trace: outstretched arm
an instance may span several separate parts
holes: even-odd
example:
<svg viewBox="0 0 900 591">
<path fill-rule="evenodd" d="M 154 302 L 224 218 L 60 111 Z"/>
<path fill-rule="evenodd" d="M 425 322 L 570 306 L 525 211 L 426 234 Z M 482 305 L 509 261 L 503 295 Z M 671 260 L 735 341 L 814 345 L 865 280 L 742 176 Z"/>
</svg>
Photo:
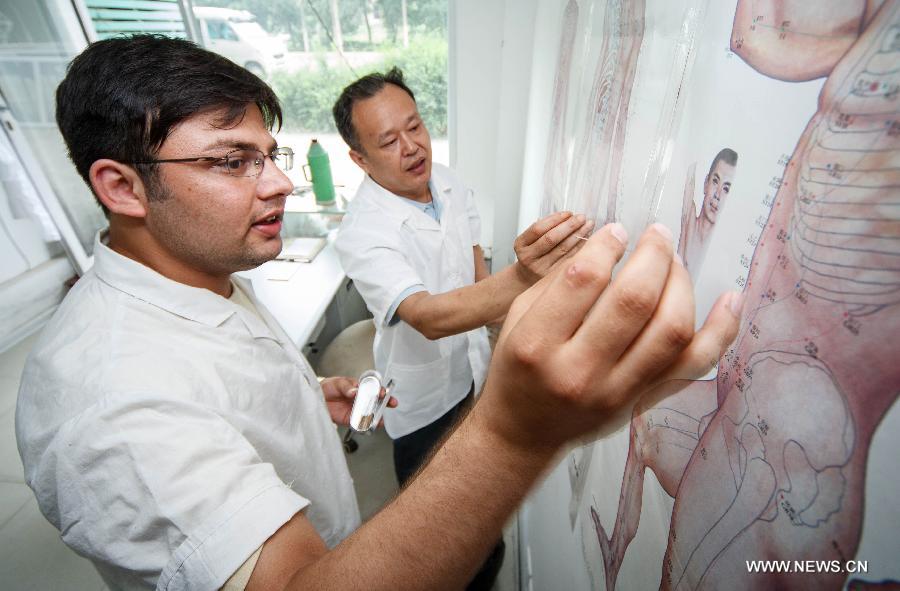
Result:
<svg viewBox="0 0 900 591">
<path fill-rule="evenodd" d="M 397 308 L 396 315 L 429 339 L 436 339 L 468 331 L 485 325 L 505 315 L 513 299 L 550 271 L 553 265 L 578 249 L 582 242 L 577 236 L 586 235 L 592 228 L 582 215 L 575 216 L 565 212 L 552 214 L 536 222 L 517 238 L 515 245 L 518 262 L 494 274 L 478 280 L 478 265 L 476 261 L 476 283 L 443 293 L 435 294 L 424 291 L 407 296 Z"/>
<path fill-rule="evenodd" d="M 866 0 L 822 0 L 815 2 L 803 0 L 738 0 L 731 39 L 731 49 L 753 68 L 766 76 L 786 81 L 805 81 L 826 76 L 859 36 L 865 23 L 867 4 Z"/>
<path fill-rule="evenodd" d="M 694 334 L 692 289 L 686 272 L 673 258 L 672 235 L 652 229 L 645 233 L 631 257 L 613 282 L 610 278 L 614 266 L 626 248 L 609 225 L 590 239 L 579 253 L 518 298 L 511 307 L 494 356 L 485 389 L 476 406 L 410 485 L 387 507 L 330 552 L 301 512 L 266 542 L 248 588 L 343 589 L 364 585 L 374 589 L 447 589 L 464 587 L 500 534 L 502 526 L 568 441 L 618 426 L 617 421 L 628 419 L 634 399 L 665 379 L 704 374 L 711 360 L 718 358 L 737 331 L 737 319 L 728 306 L 735 293 L 719 299 L 702 331 Z"/>
</svg>

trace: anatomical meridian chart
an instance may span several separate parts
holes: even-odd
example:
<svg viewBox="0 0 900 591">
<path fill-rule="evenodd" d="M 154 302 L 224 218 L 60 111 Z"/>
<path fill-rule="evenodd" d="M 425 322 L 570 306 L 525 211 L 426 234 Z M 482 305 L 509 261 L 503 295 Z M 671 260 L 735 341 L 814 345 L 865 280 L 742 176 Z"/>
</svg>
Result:
<svg viewBox="0 0 900 591">
<path fill-rule="evenodd" d="M 566 209 L 586 214 L 598 222 L 621 221 L 633 236 L 657 220 L 671 227 L 696 288 L 699 323 L 722 290 L 743 290 L 746 303 L 737 340 L 711 373 L 700 380 L 669 382 L 638 402 L 630 421 L 613 436 L 575 449 L 566 460 L 571 495 L 566 526 L 580 547 L 591 586 L 596 589 L 857 588 L 900 580 L 900 544 L 893 533 L 900 525 L 900 480 L 896 450 L 900 448 L 900 360 L 895 343 L 900 330 L 900 3 L 896 1 L 850 1 L 562 0 L 541 5 L 555 21 L 553 51 L 535 71 L 533 94 L 541 127 L 525 158 L 539 164 L 526 179 L 543 212 Z M 746 560 L 867 561 L 867 571 L 748 573 Z"/>
</svg>

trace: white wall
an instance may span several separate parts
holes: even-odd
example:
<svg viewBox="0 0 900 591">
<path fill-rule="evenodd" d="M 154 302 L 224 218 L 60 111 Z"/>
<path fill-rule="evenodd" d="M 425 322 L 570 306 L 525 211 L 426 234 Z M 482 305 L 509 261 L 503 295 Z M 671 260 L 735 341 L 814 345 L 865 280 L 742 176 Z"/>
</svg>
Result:
<svg viewBox="0 0 900 591">
<path fill-rule="evenodd" d="M 475 190 L 477 203 L 482 219 L 482 245 L 492 247 L 494 271 L 514 261 L 512 242 L 517 234 L 527 111 L 531 76 L 532 42 L 537 0 L 458 0 L 450 2 L 450 39 L 449 76 L 450 86 L 449 131 L 451 146 L 450 160 L 465 182 Z"/>
</svg>

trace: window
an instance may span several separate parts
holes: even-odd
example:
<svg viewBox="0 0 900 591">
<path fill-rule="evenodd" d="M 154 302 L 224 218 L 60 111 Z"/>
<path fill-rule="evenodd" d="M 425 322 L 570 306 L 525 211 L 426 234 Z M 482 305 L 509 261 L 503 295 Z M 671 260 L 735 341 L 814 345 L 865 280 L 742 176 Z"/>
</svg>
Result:
<svg viewBox="0 0 900 591">
<path fill-rule="evenodd" d="M 180 0 L 74 0 L 84 2 L 90 22 L 97 39 L 105 39 L 110 37 L 140 33 L 154 33 L 183 38 L 189 37 L 185 28 Z"/>
<path fill-rule="evenodd" d="M 22 159 L 29 175 L 41 174 L 50 183 L 46 193 L 54 193 L 60 204 L 68 223 L 73 228 L 83 253 L 91 253 L 95 232 L 107 223 L 91 193 L 68 159 L 64 144 L 55 122 L 54 90 L 64 75 L 67 64 L 87 43 L 73 11 L 57 0 L 40 0 L 33 2 L 5 3 L 0 10 L 0 21 L 5 23 L 0 41 L 0 88 L 15 124 L 12 139 L 23 138 L 17 146 L 17 157 Z M 35 185 L 41 184 L 32 178 Z"/>
<path fill-rule="evenodd" d="M 65 294 L 65 282 L 74 275 L 73 264 L 82 269 L 88 265 L 95 232 L 105 224 L 105 219 L 90 193 L 68 160 L 65 147 L 55 124 L 53 95 L 68 62 L 87 42 L 69 5 L 68 17 L 57 0 L 43 0 L 33 2 L 3 3 L 0 7 L 0 143 L 0 256 L 0 352 L 41 326 Z"/>
<path fill-rule="evenodd" d="M 227 23 L 223 21 L 207 21 L 207 28 L 210 39 L 215 40 L 238 41 L 238 37 Z"/>
<path fill-rule="evenodd" d="M 292 3 L 272 2 L 268 0 L 194 0 L 194 14 L 198 21 L 209 23 L 205 45 L 266 78 L 282 101 L 285 123 L 277 138 L 280 144 L 293 147 L 299 158 L 290 176 L 300 190 L 311 185 L 304 176 L 302 166 L 312 139 L 316 138 L 329 155 L 334 181 L 340 194 L 351 198 L 364 174 L 348 157 L 348 148 L 335 129 L 331 109 L 342 88 L 356 78 L 373 71 L 384 71 L 395 65 L 401 68 L 416 96 L 419 109 L 432 137 L 433 157 L 436 162 L 449 164 L 449 145 L 447 135 L 447 55 L 448 51 L 447 0 L 298 0 Z M 224 20 L 233 27 L 238 43 L 220 45 L 211 25 L 215 19 Z"/>
</svg>

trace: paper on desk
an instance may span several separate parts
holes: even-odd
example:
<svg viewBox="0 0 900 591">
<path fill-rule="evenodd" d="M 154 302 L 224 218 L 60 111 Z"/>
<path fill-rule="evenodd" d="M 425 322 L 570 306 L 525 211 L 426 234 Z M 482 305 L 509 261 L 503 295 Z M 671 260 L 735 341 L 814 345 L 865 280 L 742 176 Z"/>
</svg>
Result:
<svg viewBox="0 0 900 591">
<path fill-rule="evenodd" d="M 299 268 L 300 265 L 292 261 L 279 261 L 275 260 L 267 264 L 265 268 L 265 275 L 266 279 L 276 281 L 289 281 Z"/>
<path fill-rule="evenodd" d="M 327 243 L 325 238 L 298 237 L 286 240 L 285 244 L 277 259 L 304 262 L 311 262 Z"/>
</svg>

